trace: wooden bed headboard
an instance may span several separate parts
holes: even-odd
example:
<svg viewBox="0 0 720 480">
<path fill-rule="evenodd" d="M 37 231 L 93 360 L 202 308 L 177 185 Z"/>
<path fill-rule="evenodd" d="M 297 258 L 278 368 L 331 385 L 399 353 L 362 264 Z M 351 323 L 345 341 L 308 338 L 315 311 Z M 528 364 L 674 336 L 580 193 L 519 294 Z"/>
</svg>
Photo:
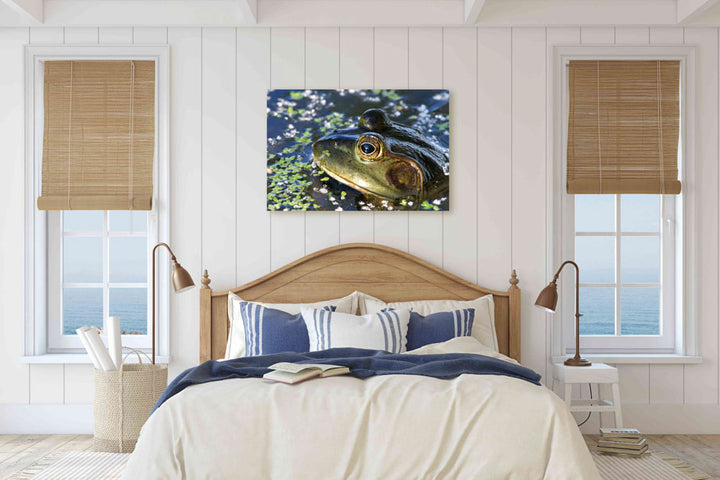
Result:
<svg viewBox="0 0 720 480">
<path fill-rule="evenodd" d="M 273 303 L 307 303 L 342 297 L 358 290 L 388 302 L 441 299 L 471 300 L 490 293 L 494 296 L 496 328 L 500 352 L 520 361 L 520 290 L 517 285 L 519 281 L 513 269 L 509 287 L 508 291 L 496 291 L 473 284 L 412 255 L 386 246 L 362 243 L 351 243 L 328 248 L 308 255 L 258 279 L 233 289 L 214 293 L 209 286 L 211 281 L 205 269 L 200 292 L 200 362 L 224 357 L 229 330 L 228 309 L 228 293 L 233 292 L 245 300 Z"/>
</svg>

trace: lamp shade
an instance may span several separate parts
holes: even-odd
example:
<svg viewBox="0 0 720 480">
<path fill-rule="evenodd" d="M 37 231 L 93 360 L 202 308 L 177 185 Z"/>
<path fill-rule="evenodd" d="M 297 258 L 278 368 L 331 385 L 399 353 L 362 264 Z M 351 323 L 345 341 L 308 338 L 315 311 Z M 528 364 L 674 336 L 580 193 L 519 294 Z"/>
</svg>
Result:
<svg viewBox="0 0 720 480">
<path fill-rule="evenodd" d="M 557 285 L 555 281 L 553 281 L 545 287 L 539 294 L 536 300 L 535 305 L 553 314 L 556 310 L 558 298 Z"/>
<path fill-rule="evenodd" d="M 194 287 L 195 284 L 187 270 L 182 267 L 178 262 L 174 262 L 173 266 L 172 277 L 172 281 L 173 287 L 175 292 L 180 292 L 188 289 Z"/>
</svg>

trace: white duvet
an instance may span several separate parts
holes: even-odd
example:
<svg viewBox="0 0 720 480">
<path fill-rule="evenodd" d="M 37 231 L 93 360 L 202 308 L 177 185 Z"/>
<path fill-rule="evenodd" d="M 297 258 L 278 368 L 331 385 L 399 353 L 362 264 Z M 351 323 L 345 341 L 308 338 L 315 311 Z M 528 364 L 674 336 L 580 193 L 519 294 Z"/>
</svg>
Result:
<svg viewBox="0 0 720 480">
<path fill-rule="evenodd" d="M 124 479 L 290 479 L 294 480 L 357 479 L 588 479 L 600 478 L 576 424 L 564 403 L 548 389 L 515 378 L 485 375 L 463 375 L 451 380 L 405 375 L 388 375 L 361 380 L 349 377 L 316 379 L 297 385 L 271 383 L 258 379 L 233 379 L 192 386 L 167 401 L 146 423 L 124 473 Z M 509 359 L 491 351 L 471 337 L 464 337 L 422 348 L 416 353 L 479 353 Z"/>
</svg>

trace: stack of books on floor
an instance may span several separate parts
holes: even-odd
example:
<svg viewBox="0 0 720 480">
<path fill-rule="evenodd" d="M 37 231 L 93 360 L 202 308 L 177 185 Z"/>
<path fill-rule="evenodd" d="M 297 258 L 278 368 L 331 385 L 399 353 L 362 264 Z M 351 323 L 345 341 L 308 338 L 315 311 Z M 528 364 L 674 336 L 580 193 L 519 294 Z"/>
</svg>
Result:
<svg viewBox="0 0 720 480">
<path fill-rule="evenodd" d="M 640 456 L 648 450 L 648 445 L 646 440 L 642 434 L 636 429 L 632 428 L 601 428 L 601 437 L 598 442 L 597 450 L 602 453 Z"/>
</svg>

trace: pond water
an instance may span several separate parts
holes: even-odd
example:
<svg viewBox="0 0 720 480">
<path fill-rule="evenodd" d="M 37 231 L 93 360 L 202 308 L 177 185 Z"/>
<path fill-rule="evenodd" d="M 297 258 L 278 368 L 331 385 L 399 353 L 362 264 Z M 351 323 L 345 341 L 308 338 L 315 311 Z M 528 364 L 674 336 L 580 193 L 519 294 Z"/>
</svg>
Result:
<svg viewBox="0 0 720 480">
<path fill-rule="evenodd" d="M 449 95 L 447 90 L 272 90 L 268 92 L 267 113 L 268 150 L 267 171 L 267 208 L 272 211 L 345 210 L 449 210 L 447 191 L 442 197 L 426 199 L 418 206 L 404 200 L 394 201 L 366 195 L 331 178 L 312 162 L 312 146 L 315 141 L 334 130 L 356 126 L 362 113 L 369 108 L 381 108 L 394 121 L 415 128 L 447 153 L 449 142 Z M 449 165 L 445 165 L 445 171 L 449 173 Z"/>
</svg>

